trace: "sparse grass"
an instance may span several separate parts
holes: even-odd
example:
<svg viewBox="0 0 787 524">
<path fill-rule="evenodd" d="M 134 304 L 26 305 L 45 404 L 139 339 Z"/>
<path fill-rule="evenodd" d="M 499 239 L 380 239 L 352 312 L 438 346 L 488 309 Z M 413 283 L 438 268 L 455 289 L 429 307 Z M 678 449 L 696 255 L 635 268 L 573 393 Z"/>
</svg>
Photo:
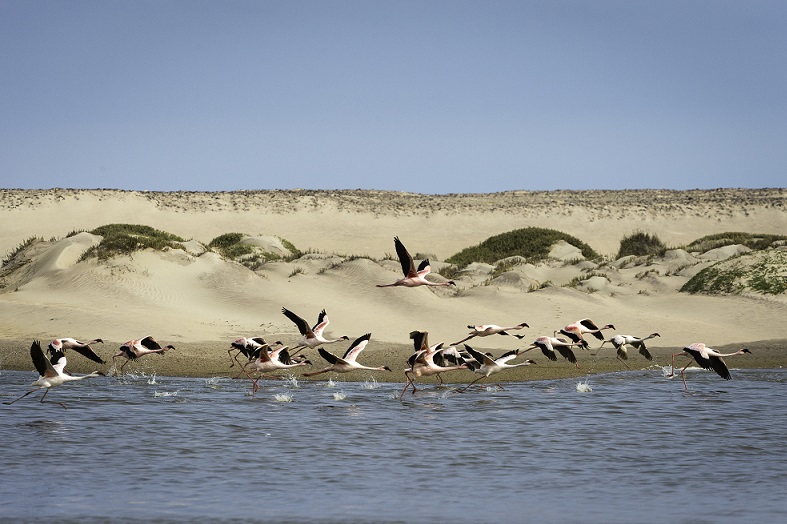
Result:
<svg viewBox="0 0 787 524">
<path fill-rule="evenodd" d="M 513 256 L 521 256 L 526 258 L 528 262 L 533 263 L 546 259 L 553 245 L 561 239 L 579 248 L 586 259 L 593 259 L 598 258 L 598 254 L 585 243 L 570 235 L 555 230 L 531 227 L 515 230 L 490 237 L 479 244 L 465 249 L 449 257 L 446 261 L 462 268 L 473 262 L 481 262 L 493 264 L 499 260 Z"/>
<path fill-rule="evenodd" d="M 654 255 L 661 256 L 666 252 L 667 248 L 664 244 L 655 234 L 653 235 L 644 232 L 638 231 L 630 235 L 626 236 L 621 240 L 619 251 L 616 257 L 618 259 L 631 255 L 640 256 Z"/>
<path fill-rule="evenodd" d="M 702 270 L 684 284 L 680 291 L 692 293 L 725 294 L 738 294 L 748 290 L 759 293 L 775 295 L 787 292 L 787 251 L 770 251 L 759 255 L 753 262 L 752 255 L 737 256 L 717 263 Z"/>
<path fill-rule="evenodd" d="M 726 267 L 715 263 L 714 265 L 703 269 L 683 285 L 680 290 L 682 292 L 694 293 L 723 294 L 735 294 L 745 290 L 741 280 L 745 274 L 745 270 L 739 265 L 732 264 Z"/>
<path fill-rule="evenodd" d="M 713 249 L 730 245 L 743 245 L 753 250 L 762 250 L 773 246 L 777 243 L 781 243 L 787 241 L 787 236 L 770 234 L 755 234 L 739 232 L 726 232 L 702 237 L 692 242 L 683 248 L 689 252 L 706 252 Z"/>
<path fill-rule="evenodd" d="M 8 264 L 20 253 L 35 242 L 44 240 L 41 237 L 33 236 L 28 238 L 21 243 L 6 255 L 6 257 L 2 261 L 0 267 L 4 267 Z"/>
<path fill-rule="evenodd" d="M 593 277 L 602 277 L 608 281 L 610 281 L 609 277 L 605 274 L 594 271 L 592 271 L 587 274 L 575 276 L 566 284 L 561 287 L 571 287 L 575 288 L 581 283 Z M 593 289 L 593 291 L 598 291 L 592 288 L 587 289 Z"/>
<path fill-rule="evenodd" d="M 115 256 L 122 255 L 149 248 L 156 250 L 162 250 L 166 248 L 179 248 L 184 240 L 176 235 L 158 230 L 149 226 L 130 224 L 108 224 L 95 229 L 89 232 L 102 237 L 101 243 L 86 250 L 78 261 L 82 261 L 95 256 L 100 260 L 106 260 Z"/>
<path fill-rule="evenodd" d="M 291 278 L 299 274 L 301 274 L 305 273 L 304 269 L 300 267 L 296 267 L 288 276 L 288 278 Z"/>
</svg>

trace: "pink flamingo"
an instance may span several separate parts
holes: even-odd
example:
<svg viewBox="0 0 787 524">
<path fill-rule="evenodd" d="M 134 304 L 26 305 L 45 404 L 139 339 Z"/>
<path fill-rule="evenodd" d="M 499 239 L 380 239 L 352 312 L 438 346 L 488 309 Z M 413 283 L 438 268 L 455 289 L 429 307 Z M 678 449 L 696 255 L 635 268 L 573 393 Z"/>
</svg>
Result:
<svg viewBox="0 0 787 524">
<path fill-rule="evenodd" d="M 430 286 L 456 286 L 455 282 L 451 280 L 443 282 L 431 282 L 424 277 L 431 272 L 430 264 L 428 259 L 424 259 L 417 268 L 412 257 L 407 250 L 398 237 L 394 237 L 395 248 L 403 271 L 404 277 L 390 284 L 378 284 L 377 287 L 385 287 L 402 286 L 407 287 Z"/>
<path fill-rule="evenodd" d="M 731 353 L 724 354 L 706 346 L 704 343 L 694 343 L 684 347 L 682 353 L 672 354 L 672 368 L 670 376 L 674 376 L 674 360 L 676 356 L 680 356 L 687 355 L 692 357 L 701 368 L 708 370 L 713 369 L 719 376 L 726 380 L 730 380 L 732 378 L 728 368 L 723 358 L 752 352 L 747 348 L 743 348 Z M 685 377 L 685 371 L 691 363 L 691 360 L 682 368 L 681 373 L 685 389 L 688 390 Z"/>
<path fill-rule="evenodd" d="M 115 364 L 115 359 L 119 357 L 123 357 L 127 359 L 123 364 L 119 371 L 122 372 L 124 367 L 132 360 L 135 360 L 145 355 L 156 353 L 161 354 L 170 349 L 176 349 L 171 344 L 163 347 L 150 336 L 147 336 L 141 339 L 129 341 L 120 346 L 118 353 L 113 356 L 113 367 Z M 114 376 L 118 375 L 118 368 L 115 366 Z"/>
</svg>

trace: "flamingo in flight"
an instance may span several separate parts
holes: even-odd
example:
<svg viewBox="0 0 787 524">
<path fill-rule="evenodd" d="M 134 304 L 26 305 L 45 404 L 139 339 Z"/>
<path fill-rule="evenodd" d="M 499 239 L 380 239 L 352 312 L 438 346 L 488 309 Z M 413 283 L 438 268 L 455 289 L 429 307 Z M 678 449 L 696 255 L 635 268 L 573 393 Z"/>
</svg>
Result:
<svg viewBox="0 0 787 524">
<path fill-rule="evenodd" d="M 527 348 L 522 352 L 526 352 L 536 348 L 540 349 L 545 356 L 552 361 L 557 361 L 557 357 L 556 352 L 578 368 L 577 358 L 570 348 L 581 343 L 577 342 L 569 342 L 564 339 L 560 338 L 545 336 L 540 336 Z"/>
<path fill-rule="evenodd" d="M 424 277 L 431 272 L 430 263 L 428 259 L 424 259 L 417 268 L 412 257 L 407 250 L 398 237 L 394 237 L 395 248 L 403 271 L 404 277 L 390 284 L 378 284 L 377 287 L 386 287 L 401 286 L 408 287 L 431 286 L 456 286 L 455 282 L 451 280 L 443 282 L 431 282 Z"/>
<path fill-rule="evenodd" d="M 56 351 L 50 361 L 45 355 L 38 340 L 36 340 L 31 344 L 30 352 L 33 363 L 40 376 L 32 385 L 38 387 L 26 393 L 20 397 L 12 401 L 3 403 L 10 405 L 14 403 L 30 394 L 45 388 L 45 392 L 39 401 L 43 403 L 49 389 L 68 382 L 81 380 L 92 377 L 103 375 L 101 372 L 95 371 L 87 375 L 75 376 L 63 372 L 67 362 L 65 355 L 62 351 Z M 47 402 L 59 404 L 65 409 L 67 409 L 64 403 L 51 401 L 45 401 Z"/>
<path fill-rule="evenodd" d="M 728 368 L 723 358 L 752 352 L 747 348 L 743 348 L 731 353 L 724 354 L 706 346 L 704 343 L 694 343 L 684 347 L 682 353 L 672 354 L 672 370 L 670 376 L 674 376 L 674 360 L 676 356 L 680 356 L 687 355 L 693 358 L 700 367 L 707 370 L 711 369 L 724 379 L 729 380 L 732 378 Z M 691 360 L 682 368 L 681 373 L 685 389 L 688 390 L 685 377 L 685 371 L 691 363 Z"/>
<path fill-rule="evenodd" d="M 406 378 L 405 386 L 400 395 L 400 401 L 408 388 L 412 385 L 412 394 L 416 392 L 415 379 L 422 376 L 436 376 L 439 382 L 443 383 L 441 373 L 462 369 L 469 369 L 469 365 L 457 350 L 452 345 L 444 349 L 442 343 L 434 346 L 428 346 L 428 332 L 415 330 L 410 333 L 410 337 L 414 342 L 415 351 L 408 361 L 409 368 L 404 370 Z M 451 358 L 444 354 L 447 350 L 451 350 Z M 453 361 L 454 365 L 447 365 L 449 360 Z M 455 363 L 461 360 L 461 364 Z"/>
<path fill-rule="evenodd" d="M 270 347 L 266 344 L 259 350 L 259 355 L 253 362 L 255 370 L 261 373 L 268 373 L 280 370 L 289 369 L 300 366 L 312 365 L 310 361 L 306 359 L 294 361 L 289 354 L 287 346 L 281 346 L 276 348 L 269 352 Z M 252 378 L 247 372 L 246 374 L 253 383 L 253 396 L 259 388 L 257 383 L 260 377 L 256 379 Z M 245 365 L 243 370 L 245 373 Z"/>
<path fill-rule="evenodd" d="M 324 331 L 330 322 L 325 309 L 320 312 L 317 323 L 312 327 L 301 317 L 289 310 L 283 307 L 281 312 L 289 319 L 296 324 L 302 337 L 294 349 L 293 355 L 297 354 L 300 350 L 307 347 L 312 349 L 324 344 L 329 344 L 344 340 L 349 340 L 349 336 L 344 336 L 334 339 L 328 339 L 323 336 Z"/>
<path fill-rule="evenodd" d="M 482 375 L 458 391 L 463 392 L 474 384 L 479 381 L 487 378 L 491 375 L 505 370 L 537 363 L 529 359 L 519 363 L 513 364 L 508 364 L 508 362 L 516 358 L 520 352 L 518 349 L 506 352 L 498 358 L 494 358 L 486 354 L 480 352 L 465 344 L 465 350 L 472 356 L 473 360 L 470 367 L 474 372 Z M 500 384 L 496 384 L 500 389 L 504 389 Z"/>
<path fill-rule="evenodd" d="M 51 341 L 48 346 L 48 352 L 53 355 L 58 351 L 64 353 L 68 350 L 72 350 L 99 364 L 107 364 L 98 354 L 96 354 L 90 346 L 90 344 L 99 343 L 103 343 L 103 340 L 99 338 L 94 339 L 89 342 L 82 342 L 72 338 L 58 338 Z"/>
<path fill-rule="evenodd" d="M 600 332 L 605 329 L 615 329 L 614 325 L 610 324 L 607 324 L 602 327 L 598 327 L 591 319 L 585 318 L 565 326 L 559 332 L 570 339 L 574 342 L 579 344 L 584 349 L 588 349 L 588 345 L 583 336 L 585 334 L 591 334 L 599 340 L 604 340 L 603 334 Z M 554 335 L 558 335 L 556 331 Z"/>
<path fill-rule="evenodd" d="M 145 355 L 156 353 L 161 354 L 170 349 L 175 349 L 174 345 L 168 345 L 163 347 L 151 336 L 147 336 L 141 339 L 129 341 L 120 346 L 118 353 L 113 356 L 113 367 L 115 364 L 115 359 L 119 357 L 123 357 L 127 359 L 120 368 L 121 374 L 123 369 L 131 360 L 135 360 Z M 118 370 L 115 365 L 114 377 L 118 375 Z"/>
<path fill-rule="evenodd" d="M 606 343 L 610 343 L 615 347 L 618 360 L 628 367 L 625 361 L 628 357 L 626 346 L 630 346 L 637 350 L 647 360 L 652 361 L 653 357 L 647 349 L 645 341 L 655 337 L 660 337 L 660 333 L 653 333 L 645 337 L 637 337 L 630 335 L 615 335 L 610 339 L 604 341 L 594 355 L 595 356 Z"/>
<path fill-rule="evenodd" d="M 334 355 L 321 347 L 318 348 L 320 355 L 330 364 L 321 370 L 313 372 L 305 373 L 302 376 L 309 377 L 329 372 L 345 373 L 358 370 L 387 371 L 392 371 L 388 366 L 370 367 L 358 363 L 356 359 L 369 342 L 372 333 L 368 333 L 356 338 L 341 358 Z"/>
<path fill-rule="evenodd" d="M 267 346 L 266 341 L 261 337 L 251 337 L 253 338 L 239 337 L 230 344 L 231 347 L 227 351 L 230 361 L 230 367 L 234 367 L 235 363 L 242 366 L 237 357 L 242 354 L 250 361 L 256 359 L 259 355 L 261 348 Z M 233 356 L 231 353 L 232 351 L 237 351 Z"/>
<path fill-rule="evenodd" d="M 482 337 L 488 336 L 496 334 L 503 335 L 511 335 L 506 331 L 513 330 L 518 330 L 529 326 L 527 323 L 523 322 L 515 326 L 507 327 L 503 327 L 496 325 L 476 325 L 478 326 L 468 325 L 467 328 L 471 330 L 467 337 L 459 341 L 451 344 L 455 346 L 460 344 L 477 336 Z M 513 334 L 514 337 L 521 339 L 525 337 L 525 335 Z"/>
</svg>

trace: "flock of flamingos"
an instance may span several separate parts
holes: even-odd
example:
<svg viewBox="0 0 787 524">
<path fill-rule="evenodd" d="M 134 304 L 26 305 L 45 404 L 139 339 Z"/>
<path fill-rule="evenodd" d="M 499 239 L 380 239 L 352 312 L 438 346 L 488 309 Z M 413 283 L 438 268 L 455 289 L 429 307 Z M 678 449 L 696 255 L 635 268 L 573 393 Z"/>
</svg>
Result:
<svg viewBox="0 0 787 524">
<path fill-rule="evenodd" d="M 409 388 L 415 394 L 417 377 L 435 376 L 442 385 L 442 373 L 463 369 L 476 372 L 480 376 L 458 391 L 464 391 L 478 382 L 504 370 L 535 363 L 528 359 L 515 363 L 510 363 L 522 354 L 537 348 L 550 360 L 557 361 L 559 356 L 579 367 L 572 347 L 589 348 L 585 335 L 591 335 L 602 341 L 600 348 L 609 342 L 617 351 L 617 358 L 626 366 L 627 346 L 634 348 L 647 360 L 653 360 L 644 342 L 660 335 L 656 332 L 644 337 L 616 334 L 608 340 L 604 340 L 603 330 L 616 328 L 611 324 L 599 326 L 587 317 L 567 325 L 550 336 L 539 336 L 528 348 L 509 351 L 498 357 L 475 350 L 464 342 L 473 338 L 494 335 L 511 335 L 522 340 L 524 335 L 508 333 L 530 326 L 523 322 L 515 326 L 481 325 L 467 327 L 471 330 L 466 337 L 446 347 L 443 343 L 429 346 L 427 331 L 414 331 L 409 334 L 415 346 L 405 370 L 405 386 L 398 398 L 402 399 Z M 240 338 L 232 342 L 228 352 L 231 368 L 237 363 L 242 371 L 253 383 L 253 396 L 259 387 L 257 382 L 263 374 L 311 365 L 311 361 L 299 353 L 305 349 L 316 349 L 328 365 L 319 370 L 303 373 L 307 377 L 331 372 L 342 373 L 360 370 L 391 371 L 388 366 L 368 367 L 356 360 L 371 338 L 371 332 L 356 338 L 340 358 L 321 346 L 350 339 L 346 336 L 328 340 L 323 334 L 329 323 L 326 311 L 322 310 L 315 325 L 311 326 L 301 317 L 284 307 L 281 312 L 296 325 L 301 335 L 300 340 L 291 349 L 280 342 L 269 344 L 261 337 Z M 69 338 L 58 338 L 49 343 L 46 355 L 38 339 L 30 346 L 31 359 L 40 376 L 32 385 L 36 387 L 6 405 L 12 404 L 44 388 L 40 402 L 44 402 L 49 389 L 65 383 L 102 375 L 99 371 L 77 376 L 66 372 L 66 351 L 72 350 L 97 363 L 107 363 L 91 348 L 91 344 L 104 343 L 98 338 L 85 343 Z M 751 352 L 746 348 L 725 355 L 700 343 L 693 343 L 683 348 L 682 352 L 672 355 L 672 377 L 676 355 L 691 357 L 680 372 L 686 389 L 685 369 L 693 362 L 727 380 L 732 378 L 723 358 Z M 394 243 L 404 276 L 391 284 L 379 284 L 378 287 L 402 286 L 407 287 L 456 285 L 453 281 L 433 282 L 425 278 L 430 272 L 429 260 L 425 258 L 417 268 L 413 259 L 399 238 L 395 236 Z M 143 356 L 175 349 L 173 345 L 161 346 L 151 335 L 141 339 L 125 342 L 113 357 L 114 376 L 122 372 L 126 364 Z M 118 368 L 115 364 L 117 357 L 126 361 Z M 244 364 L 237 358 L 242 354 L 247 359 Z M 65 408 L 64 403 L 54 402 Z"/>
</svg>

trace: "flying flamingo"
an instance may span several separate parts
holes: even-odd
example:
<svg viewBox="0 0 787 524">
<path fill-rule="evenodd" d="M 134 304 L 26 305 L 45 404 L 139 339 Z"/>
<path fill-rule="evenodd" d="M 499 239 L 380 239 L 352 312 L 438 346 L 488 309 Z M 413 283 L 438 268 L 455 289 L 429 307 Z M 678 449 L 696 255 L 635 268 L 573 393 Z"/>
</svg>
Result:
<svg viewBox="0 0 787 524">
<path fill-rule="evenodd" d="M 536 348 L 540 349 L 545 356 L 552 361 L 557 361 L 557 357 L 556 352 L 579 368 L 576 357 L 571 349 L 571 346 L 580 345 L 580 342 L 569 342 L 561 338 L 543 336 L 538 338 L 526 349 L 522 352 L 526 352 Z"/>
<path fill-rule="evenodd" d="M 358 370 L 391 371 L 388 366 L 370 367 L 362 365 L 355 360 L 368 343 L 372 333 L 368 333 L 354 340 L 341 359 L 321 347 L 317 348 L 320 354 L 330 365 L 315 372 L 304 373 L 303 376 L 308 377 L 330 372 L 345 373 Z"/>
<path fill-rule="evenodd" d="M 569 338 L 574 342 L 578 343 L 584 349 L 588 349 L 588 345 L 583 336 L 586 333 L 591 334 L 599 340 L 604 340 L 603 335 L 601 331 L 605 329 L 616 329 L 612 324 L 607 324 L 599 328 L 592 320 L 585 318 L 570 324 L 558 331 Z"/>
<path fill-rule="evenodd" d="M 76 381 L 104 374 L 96 371 L 89 374 L 80 376 L 75 376 L 63 372 L 67 362 L 65 355 L 62 351 L 56 351 L 51 360 L 47 359 L 42 349 L 39 341 L 35 340 L 31 346 L 30 352 L 33 363 L 40 376 L 32 385 L 38 387 L 26 393 L 20 397 L 10 402 L 3 402 L 9 405 L 14 403 L 30 394 L 42 389 L 46 390 L 40 400 L 42 404 L 50 388 L 55 387 L 67 382 Z M 64 403 L 49 401 L 45 401 L 58 404 L 67 409 Z"/>
<path fill-rule="evenodd" d="M 310 361 L 305 359 L 296 361 L 292 360 L 289 354 L 287 346 L 280 346 L 268 352 L 269 347 L 266 343 L 259 351 L 259 355 L 253 362 L 255 370 L 261 373 L 268 373 L 285 369 L 289 369 L 300 366 L 311 365 Z M 261 377 L 255 379 L 246 373 L 253 383 L 253 396 L 259 388 L 257 382 Z M 245 373 L 245 365 L 243 370 Z"/>
<path fill-rule="evenodd" d="M 97 363 L 106 364 L 106 362 L 97 354 L 93 350 L 90 346 L 90 344 L 99 343 L 103 343 L 103 339 L 97 338 L 85 343 L 72 338 L 59 338 L 51 341 L 48 346 L 48 352 L 53 355 L 59 351 L 64 353 L 68 350 L 72 350 Z"/>
<path fill-rule="evenodd" d="M 704 343 L 694 343 L 684 347 L 682 353 L 672 354 L 672 370 L 670 376 L 674 376 L 674 360 L 676 356 L 688 355 L 692 357 L 701 368 L 708 370 L 713 369 L 719 376 L 726 380 L 730 380 L 732 378 L 728 368 L 722 357 L 727 357 L 747 353 L 751 353 L 748 348 L 742 348 L 735 352 L 724 354 L 706 346 Z M 691 363 L 691 360 L 682 368 L 681 373 L 683 380 L 685 389 L 688 390 L 685 377 L 685 371 Z"/>
<path fill-rule="evenodd" d="M 401 400 L 408 388 L 412 385 L 412 394 L 416 392 L 415 379 L 422 376 L 436 376 L 440 383 L 443 383 L 441 373 L 462 369 L 469 369 L 469 366 L 459 352 L 452 346 L 443 349 L 442 343 L 434 346 L 428 346 L 428 331 L 414 331 L 410 333 L 410 337 L 414 342 L 415 352 L 408 360 L 409 368 L 404 370 L 406 378 L 405 386 L 400 395 Z M 462 364 L 445 365 L 451 359 L 461 360 Z M 445 357 L 444 352 L 451 349 L 451 357 Z"/>
<path fill-rule="evenodd" d="M 617 358 L 628 368 L 629 367 L 625 362 L 628 358 L 626 345 L 629 345 L 637 350 L 647 360 L 652 361 L 653 357 L 647 349 L 645 341 L 655 337 L 660 337 L 660 333 L 653 333 L 643 338 L 627 335 L 615 335 L 610 339 L 604 341 L 594 355 L 595 356 L 606 343 L 611 343 L 616 349 Z"/>
<path fill-rule="evenodd" d="M 403 271 L 404 277 L 390 284 L 378 284 L 377 287 L 385 287 L 402 286 L 407 287 L 430 286 L 456 286 L 455 282 L 451 280 L 443 282 L 431 282 L 424 277 L 431 272 L 430 264 L 428 259 L 424 259 L 417 268 L 412 257 L 407 250 L 398 237 L 394 237 L 395 248 Z"/>
<path fill-rule="evenodd" d="M 509 361 L 514 359 L 521 353 L 518 349 L 507 352 L 497 358 L 493 358 L 486 354 L 480 352 L 465 344 L 465 350 L 473 357 L 474 361 L 471 365 L 471 369 L 476 373 L 482 375 L 458 391 L 463 392 L 475 383 L 503 370 L 508 369 L 535 364 L 535 361 L 529 359 L 519 363 L 513 364 L 508 364 Z M 500 389 L 504 389 L 500 384 L 496 384 Z"/>
<path fill-rule="evenodd" d="M 170 349 L 176 349 L 171 344 L 163 347 L 150 336 L 136 340 L 131 340 L 125 343 L 119 348 L 119 352 L 113 356 L 113 367 L 115 364 L 115 359 L 119 357 L 123 357 L 127 359 L 123 364 L 119 370 L 122 374 L 123 369 L 131 360 L 135 360 L 145 355 L 155 353 L 161 354 Z M 115 365 L 114 377 L 118 375 L 118 370 Z"/>
<path fill-rule="evenodd" d="M 301 317 L 286 308 L 282 308 L 282 313 L 293 322 L 296 324 L 302 337 L 298 344 L 292 349 L 297 350 L 292 354 L 294 355 L 304 348 L 315 348 L 323 344 L 329 344 L 344 340 L 349 340 L 349 336 L 342 336 L 336 339 L 326 339 L 322 334 L 330 322 L 324 308 L 319 314 L 317 323 L 313 327 L 309 327 L 308 323 Z"/>
<path fill-rule="evenodd" d="M 503 327 L 495 325 L 477 325 L 479 326 L 467 325 L 468 329 L 471 329 L 469 336 L 459 341 L 452 344 L 453 345 L 457 345 L 477 336 L 482 337 L 496 334 L 503 335 L 509 335 L 508 330 L 518 330 L 529 326 L 527 323 L 523 322 L 515 326 L 509 327 Z M 514 337 L 521 339 L 525 337 L 525 335 L 513 334 Z"/>
<path fill-rule="evenodd" d="M 231 348 L 227 350 L 230 361 L 230 367 L 234 367 L 235 362 L 242 366 L 237 357 L 242 353 L 250 362 L 259 356 L 260 349 L 267 345 L 265 341 L 262 337 L 255 337 L 251 338 L 241 337 L 230 343 Z M 235 355 L 230 354 L 232 351 L 236 351 Z"/>
</svg>

